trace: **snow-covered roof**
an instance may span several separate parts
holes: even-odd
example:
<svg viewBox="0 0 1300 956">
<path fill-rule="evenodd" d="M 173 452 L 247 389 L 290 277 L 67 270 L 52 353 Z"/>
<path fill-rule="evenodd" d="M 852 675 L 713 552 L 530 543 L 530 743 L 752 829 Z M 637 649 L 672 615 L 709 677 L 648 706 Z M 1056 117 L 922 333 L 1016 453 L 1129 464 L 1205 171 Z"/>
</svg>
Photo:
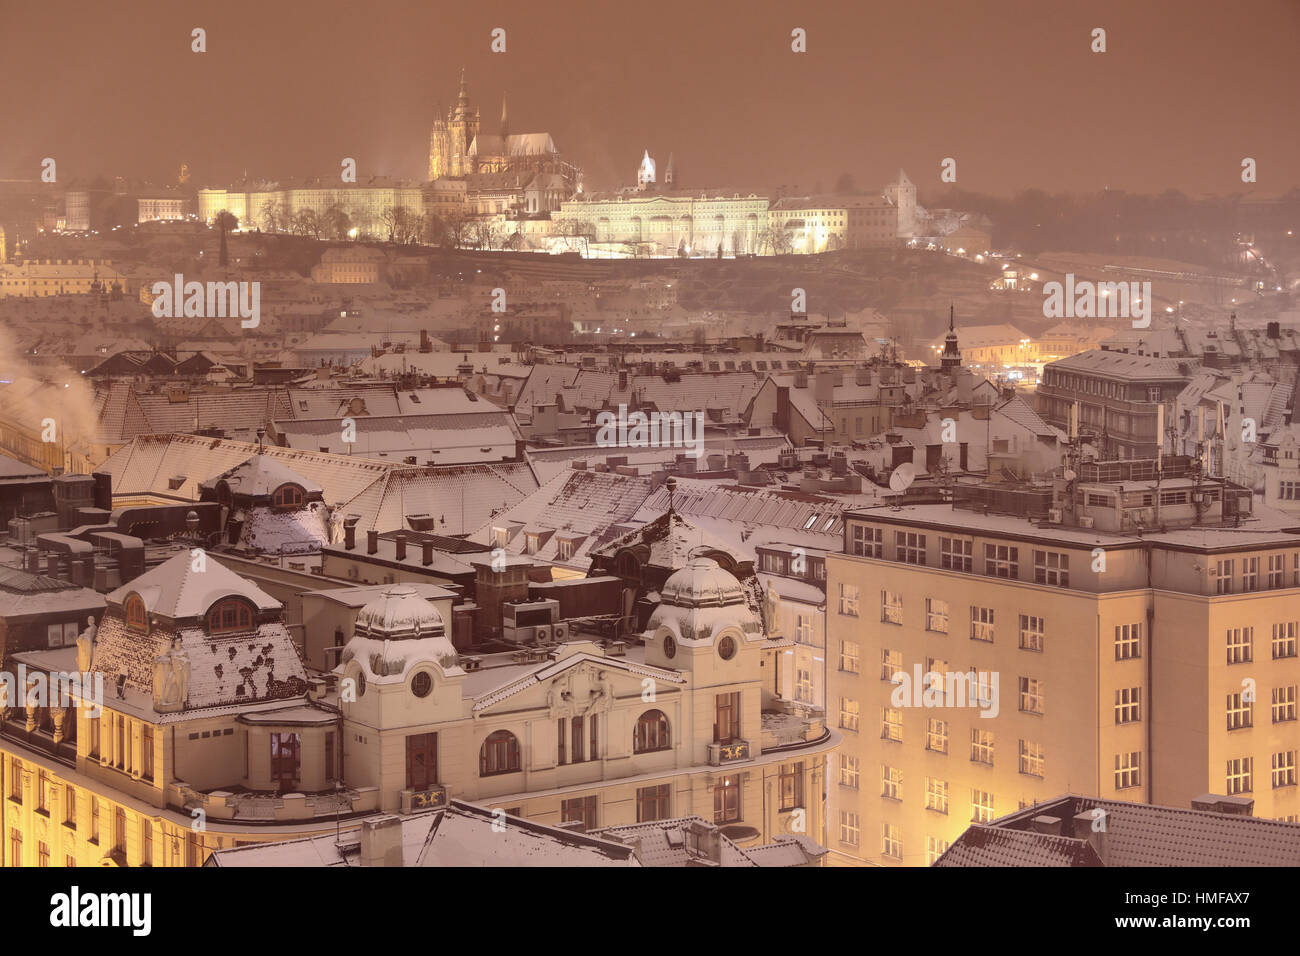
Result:
<svg viewBox="0 0 1300 956">
<path fill-rule="evenodd" d="M 270 456 L 258 454 L 230 469 L 201 483 L 200 488 L 215 489 L 221 481 L 227 482 L 233 495 L 239 496 L 262 497 L 271 495 L 275 490 L 285 484 L 296 484 L 303 488 L 308 496 L 322 494 L 324 489 L 318 484 L 300 475 L 283 462 Z"/>
<path fill-rule="evenodd" d="M 109 604 L 121 606 L 130 593 L 139 593 L 150 615 L 157 615 L 174 621 L 195 618 L 205 614 L 218 599 L 232 595 L 245 598 L 261 611 L 278 610 L 282 605 L 250 581 L 224 566 L 213 555 L 206 555 L 201 570 L 195 570 L 196 560 L 187 552 L 181 552 L 107 595 Z"/>
</svg>

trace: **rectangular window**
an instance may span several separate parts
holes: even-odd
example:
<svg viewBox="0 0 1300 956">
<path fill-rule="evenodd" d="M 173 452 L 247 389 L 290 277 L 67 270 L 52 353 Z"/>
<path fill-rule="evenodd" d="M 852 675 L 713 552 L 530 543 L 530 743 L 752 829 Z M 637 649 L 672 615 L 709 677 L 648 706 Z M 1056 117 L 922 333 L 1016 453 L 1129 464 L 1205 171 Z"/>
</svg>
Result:
<svg viewBox="0 0 1300 956">
<path fill-rule="evenodd" d="M 125 808 L 117 807 L 114 814 L 114 848 L 125 853 L 127 840 L 127 834 L 126 829 L 127 825 Z"/>
<path fill-rule="evenodd" d="M 150 782 L 154 782 L 154 729 L 152 725 L 142 722 L 142 759 L 143 763 L 142 772 L 143 777 Z"/>
<path fill-rule="evenodd" d="M 1250 700 L 1242 700 L 1245 695 L 1242 691 L 1227 695 L 1226 712 L 1226 722 L 1228 731 L 1253 727 L 1253 705 Z"/>
<path fill-rule="evenodd" d="M 1253 792 L 1253 757 L 1242 757 L 1227 760 L 1226 781 L 1226 794 L 1231 795 Z"/>
<path fill-rule="evenodd" d="M 1142 623 L 1116 625 L 1114 642 L 1115 652 L 1115 661 L 1141 658 L 1141 641 Z"/>
<path fill-rule="evenodd" d="M 1140 711 L 1141 691 L 1140 686 L 1131 688 L 1123 688 L 1115 690 L 1115 724 L 1121 724 L 1141 721 Z"/>
<path fill-rule="evenodd" d="M 950 847 L 950 842 L 931 836 L 927 838 L 927 865 L 932 866 Z"/>
<path fill-rule="evenodd" d="M 944 754 L 948 754 L 948 722 L 943 720 L 929 719 L 927 723 L 927 738 L 926 749 L 930 751 Z"/>
<path fill-rule="evenodd" d="M 1277 752 L 1272 755 L 1272 785 L 1274 789 L 1296 785 L 1296 751 L 1286 751 L 1284 752 Z"/>
<path fill-rule="evenodd" d="M 992 793 L 972 788 L 972 809 L 971 822 L 976 823 L 990 823 L 994 817 L 994 798 Z"/>
<path fill-rule="evenodd" d="M 901 860 L 903 854 L 900 828 L 895 824 L 885 823 L 882 827 L 882 856 Z"/>
<path fill-rule="evenodd" d="M 714 824 L 721 825 L 737 822 L 742 818 L 741 795 L 741 777 L 738 775 L 722 776 L 714 785 Z"/>
<path fill-rule="evenodd" d="M 1215 569 L 1216 585 L 1216 594 L 1222 594 L 1233 593 L 1233 560 L 1217 560 Z"/>
<path fill-rule="evenodd" d="M 985 607 L 970 606 L 970 639 L 988 642 L 994 642 L 994 609 Z"/>
<path fill-rule="evenodd" d="M 901 788 L 902 773 L 900 769 L 884 765 L 882 769 L 882 785 L 881 796 L 886 799 L 901 800 L 900 792 Z"/>
<path fill-rule="evenodd" d="M 841 583 L 839 587 L 839 614 L 847 616 L 858 617 L 859 595 L 858 586 Z"/>
<path fill-rule="evenodd" d="M 853 525 L 850 545 L 850 554 L 872 558 L 883 558 L 883 529 L 860 525 Z"/>
<path fill-rule="evenodd" d="M 669 819 L 671 815 L 671 783 L 653 786 L 637 788 L 637 823 L 643 823 Z"/>
<path fill-rule="evenodd" d="M 1041 744 L 1021 739 L 1019 743 L 1019 773 L 1039 777 L 1044 777 L 1044 749 Z"/>
<path fill-rule="evenodd" d="M 812 672 L 806 668 L 797 667 L 795 677 L 795 700 L 800 702 L 813 703 L 812 682 Z M 595 725 L 593 721 L 593 729 Z"/>
<path fill-rule="evenodd" d="M 1242 588 L 1243 592 L 1249 592 L 1258 590 L 1259 567 L 1260 563 L 1259 556 L 1244 558 L 1242 562 Z"/>
<path fill-rule="evenodd" d="M 567 763 L 567 718 L 557 718 L 557 765 L 563 765 Z"/>
<path fill-rule="evenodd" d="M 896 532 L 895 537 L 896 560 L 905 563 L 921 565 L 926 564 L 926 535 L 913 532 Z"/>
<path fill-rule="evenodd" d="M 586 796 L 567 799 L 562 800 L 561 814 L 563 823 L 574 822 L 581 823 L 585 831 L 595 829 L 597 825 L 597 798 L 595 794 Z"/>
<path fill-rule="evenodd" d="M 49 775 L 45 770 L 38 771 L 37 782 L 37 801 L 36 810 L 41 813 L 48 815 L 49 811 L 51 788 L 51 781 Z"/>
<path fill-rule="evenodd" d="M 1296 720 L 1296 685 L 1272 688 L 1272 723 L 1278 723 Z"/>
<path fill-rule="evenodd" d="M 1268 588 L 1275 589 L 1284 587 L 1286 554 L 1274 554 L 1268 556 Z"/>
<path fill-rule="evenodd" d="M 1115 755 L 1114 785 L 1117 790 L 1133 788 L 1141 786 L 1141 756 L 1140 752 L 1135 751 Z"/>
<path fill-rule="evenodd" d="M 897 742 L 902 742 L 902 713 L 900 709 L 892 708 L 882 708 L 882 724 L 881 739 Z"/>
<path fill-rule="evenodd" d="M 790 765 L 781 765 L 779 775 L 780 808 L 783 812 L 804 807 L 804 765 L 801 761 Z"/>
<path fill-rule="evenodd" d="M 944 814 L 948 814 L 949 804 L 949 789 L 947 781 L 940 780 L 936 778 L 926 777 L 926 808 Z"/>
<path fill-rule="evenodd" d="M 839 784 L 855 790 L 859 788 L 860 774 L 860 761 L 858 757 L 841 754 L 839 758 Z"/>
<path fill-rule="evenodd" d="M 902 599 L 901 594 L 882 589 L 881 596 L 881 618 L 882 622 L 902 625 Z"/>
<path fill-rule="evenodd" d="M 994 762 L 994 737 L 993 732 L 976 729 L 972 729 L 970 735 L 970 761 L 992 766 Z"/>
<path fill-rule="evenodd" d="M 1231 628 L 1227 629 L 1226 647 L 1228 664 L 1245 663 L 1253 661 L 1253 627 Z"/>
<path fill-rule="evenodd" d="M 141 832 L 142 866 L 153 866 L 153 833 L 152 824 L 149 819 L 141 818 Z"/>
<path fill-rule="evenodd" d="M 740 691 L 715 695 L 715 710 L 714 743 L 729 744 L 741 739 L 741 710 Z"/>
<path fill-rule="evenodd" d="M 926 630 L 938 633 L 948 633 L 949 627 L 949 606 L 947 601 L 934 598 L 926 598 Z"/>
<path fill-rule="evenodd" d="M 986 575 L 1012 579 L 1018 578 L 1018 548 L 1013 546 L 989 544 L 984 545 L 984 571 Z"/>
<path fill-rule="evenodd" d="M 860 646 L 856 641 L 841 641 L 839 670 L 849 673 L 859 673 L 860 663 Z"/>
<path fill-rule="evenodd" d="M 10 828 L 9 847 L 9 866 L 24 866 L 22 848 L 23 850 L 23 840 L 21 830 L 14 828 Z"/>
<path fill-rule="evenodd" d="M 11 765 L 9 789 L 9 795 L 10 799 L 17 803 L 22 804 L 22 761 L 16 757 L 11 760 Z"/>
<path fill-rule="evenodd" d="M 940 537 L 940 549 L 941 567 L 945 569 L 970 573 L 972 571 L 973 563 L 973 541 L 964 539 L 944 537 Z"/>
<path fill-rule="evenodd" d="M 882 649 L 881 654 L 881 679 L 890 682 L 895 682 L 896 675 L 902 671 L 902 654 L 900 650 Z"/>
<path fill-rule="evenodd" d="M 76 829 L 76 811 L 77 801 L 75 788 L 70 784 L 66 784 L 64 788 L 64 824 L 71 829 Z"/>
<path fill-rule="evenodd" d="M 856 732 L 859 730 L 860 706 L 858 700 L 840 697 L 840 713 L 839 728 Z"/>
<path fill-rule="evenodd" d="M 573 763 L 579 763 L 584 761 L 585 728 L 583 716 L 574 716 L 570 721 L 570 729 L 571 749 L 570 758 Z"/>
<path fill-rule="evenodd" d="M 1062 553 L 1034 550 L 1035 582 L 1041 584 L 1064 587 L 1069 587 L 1069 556 Z"/>
<path fill-rule="evenodd" d="M 840 842 L 845 845 L 856 847 L 860 844 L 860 817 L 858 813 L 840 810 Z"/>
<path fill-rule="evenodd" d="M 1274 623 L 1272 634 L 1272 659 L 1292 658 L 1297 656 L 1297 622 Z"/>
<path fill-rule="evenodd" d="M 1019 677 L 1019 708 L 1021 712 L 1043 715 L 1044 709 L 1043 680 L 1025 677 Z"/>
<path fill-rule="evenodd" d="M 1042 651 L 1044 638 L 1044 623 L 1042 617 L 1022 614 L 1019 617 L 1019 628 L 1020 648 L 1035 651 Z"/>
<path fill-rule="evenodd" d="M 38 867 L 49 867 L 50 853 L 48 845 L 43 841 L 38 841 Z"/>
</svg>

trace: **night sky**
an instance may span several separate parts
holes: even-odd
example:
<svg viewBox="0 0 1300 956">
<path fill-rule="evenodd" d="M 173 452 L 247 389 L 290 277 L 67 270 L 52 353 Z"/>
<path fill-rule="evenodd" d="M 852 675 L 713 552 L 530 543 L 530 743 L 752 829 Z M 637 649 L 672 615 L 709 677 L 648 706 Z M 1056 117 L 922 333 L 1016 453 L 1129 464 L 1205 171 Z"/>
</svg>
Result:
<svg viewBox="0 0 1300 956">
<path fill-rule="evenodd" d="M 832 186 L 843 172 L 873 191 L 904 167 L 924 194 L 938 186 L 940 160 L 956 157 L 959 189 L 1007 195 L 1029 186 L 1055 191 L 1179 189 L 1193 196 L 1242 192 L 1276 195 L 1300 185 L 1300 0 L 1096 0 L 825 2 L 646 2 L 442 3 L 381 0 L 206 0 L 123 0 L 119 3 L 6 0 L 0 18 L 0 58 L 7 91 L 0 117 L 0 178 L 36 178 L 42 156 L 56 157 L 60 183 L 100 174 L 169 181 L 184 160 L 198 185 L 221 185 L 237 177 L 336 176 L 344 156 L 356 157 L 360 173 L 424 179 L 434 105 L 453 103 L 462 64 L 488 132 L 497 132 L 502 92 L 508 94 L 511 132 L 545 131 L 586 170 L 589 188 L 629 183 L 646 146 L 663 169 L 671 150 L 682 186 Z M 1258 185 L 1241 184 L 1239 164 L 1246 155 L 1258 160 Z M 489 53 L 490 30 L 506 28 L 508 53 Z M 808 53 L 789 51 L 794 26 L 808 31 Z M 208 53 L 191 53 L 191 29 L 206 28 Z M 1091 53 L 1091 29 L 1106 28 L 1108 53 Z"/>
</svg>

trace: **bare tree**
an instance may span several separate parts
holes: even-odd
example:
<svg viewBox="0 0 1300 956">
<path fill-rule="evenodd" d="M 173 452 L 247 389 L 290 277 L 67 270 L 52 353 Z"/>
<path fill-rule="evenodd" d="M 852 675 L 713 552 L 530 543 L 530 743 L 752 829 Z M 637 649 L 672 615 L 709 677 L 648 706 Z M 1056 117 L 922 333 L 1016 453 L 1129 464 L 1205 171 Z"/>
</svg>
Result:
<svg viewBox="0 0 1300 956">
<path fill-rule="evenodd" d="M 323 215 L 323 232 L 329 238 L 340 240 L 346 238 L 351 226 L 351 218 L 341 205 L 336 203 L 330 206 Z"/>
</svg>

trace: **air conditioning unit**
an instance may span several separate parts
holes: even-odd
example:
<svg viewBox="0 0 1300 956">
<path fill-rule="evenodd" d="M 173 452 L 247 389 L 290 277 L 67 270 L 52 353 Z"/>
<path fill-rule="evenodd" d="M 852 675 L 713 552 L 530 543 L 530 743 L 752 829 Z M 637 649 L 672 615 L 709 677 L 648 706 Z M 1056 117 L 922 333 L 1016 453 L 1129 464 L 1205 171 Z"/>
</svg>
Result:
<svg viewBox="0 0 1300 956">
<path fill-rule="evenodd" d="M 552 629 L 552 636 L 554 641 L 561 642 L 565 640 L 568 635 L 568 630 L 567 625 L 561 624 L 555 624 Z"/>
<path fill-rule="evenodd" d="M 1090 529 L 1094 527 L 1094 518 L 1090 516 L 1081 516 L 1079 519 L 1079 525 L 1081 528 Z"/>
<path fill-rule="evenodd" d="M 1058 524 L 1062 523 L 1063 517 L 1062 509 L 1053 508 L 1048 510 L 1048 518 L 1050 523 Z"/>
<path fill-rule="evenodd" d="M 543 643 L 547 643 L 551 640 L 553 631 L 551 626 L 542 625 L 533 627 L 533 638 L 534 642 L 539 644 Z"/>
</svg>

